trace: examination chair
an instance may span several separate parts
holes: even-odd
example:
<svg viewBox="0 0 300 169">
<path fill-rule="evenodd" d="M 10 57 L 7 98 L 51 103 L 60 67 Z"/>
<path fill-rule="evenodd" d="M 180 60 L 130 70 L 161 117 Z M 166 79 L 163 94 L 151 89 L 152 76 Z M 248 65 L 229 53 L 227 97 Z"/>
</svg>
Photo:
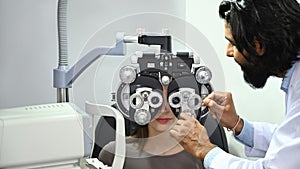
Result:
<svg viewBox="0 0 300 169">
<path fill-rule="evenodd" d="M 115 123 L 115 119 L 111 117 L 101 117 L 98 122 L 95 132 L 95 142 L 92 157 L 97 159 L 101 150 L 105 145 L 111 141 L 115 140 L 115 130 L 114 130 L 116 125 Z M 225 151 L 228 152 L 228 145 L 227 140 L 223 126 L 220 125 L 216 120 L 212 118 L 210 114 L 209 114 L 204 118 L 202 118 L 200 122 L 204 125 L 210 137 L 210 141 Z M 134 122 L 131 121 L 125 118 L 125 126 L 126 136 L 129 136 L 134 128 Z"/>
</svg>

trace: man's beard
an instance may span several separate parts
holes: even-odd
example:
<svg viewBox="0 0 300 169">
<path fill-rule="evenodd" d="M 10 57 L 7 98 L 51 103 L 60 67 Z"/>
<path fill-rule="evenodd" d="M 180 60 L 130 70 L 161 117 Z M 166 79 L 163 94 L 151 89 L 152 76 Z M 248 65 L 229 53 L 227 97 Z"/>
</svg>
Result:
<svg viewBox="0 0 300 169">
<path fill-rule="evenodd" d="M 272 75 L 268 70 L 267 68 L 260 65 L 254 65 L 248 66 L 250 65 L 244 66 L 245 65 L 240 65 L 242 70 L 244 74 L 244 80 L 253 88 L 262 88 L 264 87 L 266 83 L 268 78 Z"/>
</svg>

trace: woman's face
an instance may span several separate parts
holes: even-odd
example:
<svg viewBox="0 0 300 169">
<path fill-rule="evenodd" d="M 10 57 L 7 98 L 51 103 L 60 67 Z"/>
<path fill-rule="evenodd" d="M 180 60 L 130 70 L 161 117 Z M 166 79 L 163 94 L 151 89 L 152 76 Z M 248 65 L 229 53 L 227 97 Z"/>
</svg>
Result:
<svg viewBox="0 0 300 169">
<path fill-rule="evenodd" d="M 168 103 L 167 95 L 168 91 L 168 87 L 167 86 L 163 86 L 163 104 L 161 108 L 154 119 L 148 124 L 149 134 L 149 136 L 153 136 L 169 130 L 173 125 L 177 119 L 171 109 Z"/>
</svg>

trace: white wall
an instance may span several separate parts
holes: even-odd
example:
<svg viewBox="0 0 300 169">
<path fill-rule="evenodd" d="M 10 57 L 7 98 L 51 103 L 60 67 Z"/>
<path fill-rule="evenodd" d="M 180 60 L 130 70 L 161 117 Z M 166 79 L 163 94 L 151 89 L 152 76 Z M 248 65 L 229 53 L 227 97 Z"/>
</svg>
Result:
<svg viewBox="0 0 300 169">
<path fill-rule="evenodd" d="M 57 67 L 58 57 L 56 16 L 57 0 L 1 0 L 0 3 L 0 75 L 0 108 L 5 108 L 36 104 L 52 103 L 56 101 L 56 89 L 53 88 L 52 81 L 52 70 Z M 123 31 L 127 34 L 134 34 L 137 27 L 145 27 L 146 31 L 155 32 L 160 32 L 163 27 L 174 27 L 173 32 L 177 27 L 184 28 L 184 26 L 171 26 L 167 19 L 171 17 L 185 18 L 185 1 L 179 0 L 152 1 L 140 0 L 121 1 L 117 0 L 104 1 L 102 0 L 68 0 L 68 28 L 69 50 L 69 65 L 71 66 L 84 54 L 95 46 L 96 42 L 101 46 L 109 46 L 114 44 L 116 32 Z M 110 60 L 106 58 L 101 58 L 97 61 L 80 76 L 75 82 L 71 91 L 71 100 L 83 109 L 85 100 L 96 101 L 102 103 L 109 103 L 110 98 L 111 86 L 108 82 L 112 77 L 112 73 L 123 59 L 122 57 L 115 57 Z M 94 74 L 101 72 L 97 77 Z"/>
<path fill-rule="evenodd" d="M 157 0 L 147 1 L 138 0 L 124 1 L 113 0 L 109 1 L 97 0 L 69 0 L 68 18 L 69 52 L 71 66 L 85 53 L 96 45 L 113 45 L 116 31 L 124 31 L 129 34 L 135 32 L 136 27 L 144 27 L 147 31 L 158 32 L 165 27 L 169 27 L 179 40 L 184 40 L 183 34 L 187 34 L 188 45 L 198 51 L 200 55 L 208 48 L 214 48 L 207 56 L 201 56 L 206 57 L 217 56 L 215 64 L 209 62 L 209 66 L 213 72 L 213 84 L 216 90 L 227 90 L 233 93 L 237 110 L 241 117 L 251 120 L 266 121 L 274 123 L 280 122 L 284 115 L 284 94 L 279 89 L 281 80 L 271 78 L 263 90 L 252 90 L 244 81 L 239 66 L 231 59 L 225 57 L 225 50 L 226 42 L 223 31 L 223 23 L 218 16 L 218 8 L 219 0 L 190 0 L 186 1 L 178 0 L 167 0 L 161 1 Z M 0 98 L 0 108 L 4 108 L 56 102 L 56 91 L 52 86 L 52 70 L 57 67 L 58 49 L 57 51 L 56 0 L 0 0 L 0 7 Z M 108 81 L 113 78 L 110 72 L 114 72 L 124 59 L 120 56 L 109 59 L 105 57 L 98 60 L 76 81 L 71 91 L 71 101 L 75 103 L 82 108 L 86 100 L 109 104 L 111 90 L 112 86 Z M 243 155 L 242 147 L 230 138 L 230 149 L 234 154 Z M 194 35 L 189 29 L 197 28 L 196 34 L 203 39 L 198 45 L 194 38 L 191 42 L 189 38 Z M 186 25 L 187 31 L 177 23 L 185 23 L 179 18 L 186 18 Z M 151 15 L 147 12 L 157 12 Z"/>
<path fill-rule="evenodd" d="M 37 104 L 51 102 L 55 102 L 56 98 L 56 92 L 52 87 L 52 70 L 56 65 L 57 52 L 56 33 L 56 20 L 55 15 L 56 11 L 56 2 L 52 0 L 46 0 L 42 1 L 34 0 L 1 0 L 0 3 L 0 76 L 0 108 L 11 107 L 32 104 Z"/>
</svg>

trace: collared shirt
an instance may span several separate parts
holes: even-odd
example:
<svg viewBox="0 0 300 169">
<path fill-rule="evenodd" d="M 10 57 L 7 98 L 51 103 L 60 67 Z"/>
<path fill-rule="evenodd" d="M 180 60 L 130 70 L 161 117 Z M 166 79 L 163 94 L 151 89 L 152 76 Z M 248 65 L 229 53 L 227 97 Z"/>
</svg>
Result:
<svg viewBox="0 0 300 169">
<path fill-rule="evenodd" d="M 285 76 L 281 85 L 281 90 L 283 90 L 286 94 L 288 91 L 288 87 L 289 87 L 293 72 L 294 72 L 296 66 L 294 64 L 293 67 L 290 69 L 288 71 Z"/>
<path fill-rule="evenodd" d="M 300 154 L 300 77 L 300 62 L 296 62 L 290 70 L 286 74 L 281 86 L 281 89 L 286 92 L 286 116 L 284 121 L 280 126 L 257 122 L 251 123 L 245 120 L 243 129 L 240 134 L 236 138 L 237 140 L 245 145 L 245 152 L 247 156 L 264 157 L 256 161 L 252 161 L 240 158 L 227 153 L 217 147 L 210 151 L 206 156 L 204 160 L 204 164 L 205 168 L 217 169 L 232 168 L 255 168 L 259 169 L 266 168 L 279 168 L 292 169 L 300 166 L 300 162 L 298 158 L 295 154 Z"/>
</svg>

